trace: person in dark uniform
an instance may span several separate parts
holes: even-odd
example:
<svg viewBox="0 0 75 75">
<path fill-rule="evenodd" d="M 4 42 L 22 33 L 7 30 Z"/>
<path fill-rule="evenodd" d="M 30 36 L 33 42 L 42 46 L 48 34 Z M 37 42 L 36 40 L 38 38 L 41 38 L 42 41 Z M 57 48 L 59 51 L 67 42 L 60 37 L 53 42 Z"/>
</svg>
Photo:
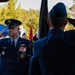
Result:
<svg viewBox="0 0 75 75">
<path fill-rule="evenodd" d="M 9 38 L 1 39 L 0 42 L 0 75 L 28 75 L 28 63 L 30 56 L 31 58 L 32 52 L 32 47 L 31 46 L 32 42 L 26 39 L 19 37 L 18 33 L 19 29 L 19 25 L 23 24 L 22 23 L 21 21 L 14 19 L 7 19 L 6 21 L 5 19 L 5 24 L 6 24 L 9 30 Z"/>
<path fill-rule="evenodd" d="M 34 50 L 34 53 L 30 60 L 30 62 L 29 75 L 75 75 L 75 42 L 73 44 L 73 40 L 74 40 L 75 41 L 75 33 L 73 34 L 72 35 L 70 30 L 70 32 L 64 32 L 64 29 L 67 22 L 67 17 L 66 6 L 63 4 L 65 3 L 59 2 L 57 4 L 53 6 L 53 7 L 50 11 L 49 13 L 48 24 L 50 28 L 50 30 L 47 35 L 47 36 L 39 40 L 35 41 L 33 46 Z M 73 38 L 74 39 L 70 38 L 73 37 Z M 69 39 L 68 37 L 69 35 Z"/>
</svg>

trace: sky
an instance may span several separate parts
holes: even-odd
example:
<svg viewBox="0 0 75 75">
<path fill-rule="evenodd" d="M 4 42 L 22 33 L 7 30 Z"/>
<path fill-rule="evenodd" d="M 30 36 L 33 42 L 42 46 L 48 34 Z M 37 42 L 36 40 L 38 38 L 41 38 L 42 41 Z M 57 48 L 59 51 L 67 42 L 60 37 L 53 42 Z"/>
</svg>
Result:
<svg viewBox="0 0 75 75">
<path fill-rule="evenodd" d="M 21 7 L 28 10 L 30 8 L 37 10 L 40 10 L 41 2 L 43 0 L 18 0 L 18 3 L 21 3 Z M 54 5 L 58 2 L 60 1 L 61 2 L 65 3 L 68 8 L 70 8 L 73 4 L 73 0 L 48 0 L 48 9 L 49 11 L 52 7 Z"/>
<path fill-rule="evenodd" d="M 20 2 L 21 3 L 21 7 L 27 10 L 29 10 L 29 8 L 37 10 L 40 10 L 41 5 L 41 1 L 43 0 L 17 0 L 17 6 Z M 54 5 L 58 2 L 62 2 L 66 4 L 65 5 L 69 8 L 73 5 L 73 0 L 48 0 L 48 9 L 49 11 L 52 7 Z M 1 2 L 0 4 L 1 6 Z M 74 1 L 75 1 L 75 0 L 74 0 Z"/>
</svg>

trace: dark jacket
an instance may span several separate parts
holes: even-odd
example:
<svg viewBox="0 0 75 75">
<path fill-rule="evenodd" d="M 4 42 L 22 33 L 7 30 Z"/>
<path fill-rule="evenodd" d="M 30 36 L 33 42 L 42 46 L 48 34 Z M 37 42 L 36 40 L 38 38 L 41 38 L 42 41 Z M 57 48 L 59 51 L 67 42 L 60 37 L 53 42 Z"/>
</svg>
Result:
<svg viewBox="0 0 75 75">
<path fill-rule="evenodd" d="M 63 31 L 59 29 L 53 29 L 51 30 L 50 30 L 47 36 L 39 40 L 34 43 L 34 54 L 32 58 L 31 59 L 30 64 L 29 75 L 75 75 L 75 44 L 71 44 L 73 43 L 69 41 L 70 37 L 69 38 L 68 37 L 68 33 L 69 35 L 70 36 L 72 36 L 70 32 L 66 32 L 66 33 Z M 38 67 L 38 69 L 40 70 L 37 70 L 37 67 Z M 71 40 L 73 40 L 72 37 Z M 34 67 L 35 65 L 36 65 L 36 67 Z M 36 62 L 37 60 L 37 64 Z M 40 65 L 38 66 L 37 66 L 37 65 Z M 66 40 L 67 39 L 69 40 Z"/>
<path fill-rule="evenodd" d="M 0 45 L 0 55 L 1 53 L 0 60 L 1 58 L 0 63 L 0 75 L 28 75 L 28 62 L 29 58 L 28 60 L 29 57 L 27 57 L 27 54 L 32 54 L 32 50 L 29 46 L 29 45 L 31 42 L 30 41 L 19 37 L 17 44 L 14 51 L 12 53 L 11 47 L 12 49 L 11 45 L 11 41 L 10 38 L 2 39 L 1 38 Z M 23 51 L 22 49 L 23 47 Z"/>
</svg>

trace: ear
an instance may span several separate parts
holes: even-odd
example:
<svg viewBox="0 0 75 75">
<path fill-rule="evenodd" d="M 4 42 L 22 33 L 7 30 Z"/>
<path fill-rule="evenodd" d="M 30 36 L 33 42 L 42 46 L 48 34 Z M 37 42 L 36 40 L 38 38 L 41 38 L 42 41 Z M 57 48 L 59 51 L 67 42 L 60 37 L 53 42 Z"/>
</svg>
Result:
<svg viewBox="0 0 75 75">
<path fill-rule="evenodd" d="M 67 24 L 68 20 L 66 19 L 64 23 L 64 26 Z"/>
<path fill-rule="evenodd" d="M 49 19 L 47 21 L 48 26 L 50 27 L 51 25 L 51 23 Z"/>
<path fill-rule="evenodd" d="M 48 18 L 47 23 L 49 27 L 50 25 L 50 20 Z"/>
<path fill-rule="evenodd" d="M 18 32 L 20 30 L 19 26 L 18 28 Z"/>
</svg>

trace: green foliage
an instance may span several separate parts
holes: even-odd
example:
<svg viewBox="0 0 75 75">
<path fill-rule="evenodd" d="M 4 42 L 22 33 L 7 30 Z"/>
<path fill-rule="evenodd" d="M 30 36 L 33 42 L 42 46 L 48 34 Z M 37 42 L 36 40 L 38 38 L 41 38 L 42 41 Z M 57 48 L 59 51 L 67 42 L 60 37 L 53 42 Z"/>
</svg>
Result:
<svg viewBox="0 0 75 75">
<path fill-rule="evenodd" d="M 16 6 L 17 0 L 9 0 L 8 3 L 7 3 L 3 6 L 0 8 L 0 23 L 4 24 L 4 21 L 9 18 L 12 18 L 17 19 L 21 21 L 22 21 L 22 25 L 26 30 L 29 37 L 30 24 L 31 26 L 32 24 L 33 29 L 33 33 L 36 33 L 38 31 L 38 27 L 39 15 L 39 10 L 34 10 L 32 9 L 26 10 L 22 8 L 21 9 L 21 5 L 20 2 L 18 6 Z"/>
</svg>

